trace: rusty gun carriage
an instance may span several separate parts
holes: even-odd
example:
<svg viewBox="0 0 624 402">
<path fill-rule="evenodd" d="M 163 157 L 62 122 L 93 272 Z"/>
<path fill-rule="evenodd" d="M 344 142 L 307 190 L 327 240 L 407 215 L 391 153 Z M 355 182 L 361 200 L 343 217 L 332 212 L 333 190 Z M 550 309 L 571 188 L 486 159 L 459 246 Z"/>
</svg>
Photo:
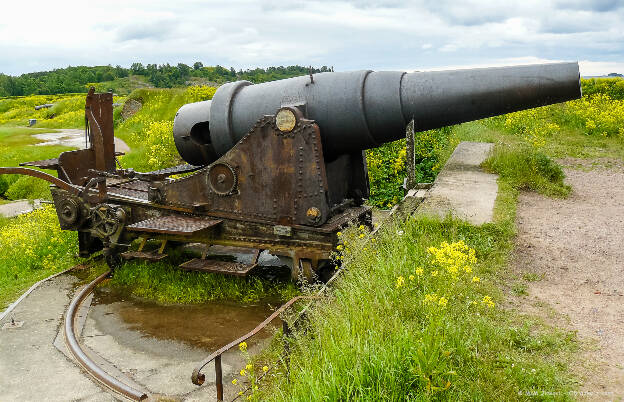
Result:
<svg viewBox="0 0 624 402">
<path fill-rule="evenodd" d="M 195 243 L 241 247 L 255 250 L 255 260 L 248 264 L 212 260 L 203 255 L 179 265 L 182 269 L 245 275 L 255 267 L 261 250 L 292 258 L 292 277 L 322 275 L 330 268 L 329 257 L 338 242 L 337 232 L 350 223 L 371 225 L 371 208 L 363 204 L 370 193 L 364 150 L 402 138 L 407 124 L 413 120 L 416 132 L 568 100 L 580 97 L 579 72 L 577 62 L 538 65 L 431 72 L 379 72 L 365 71 L 316 74 L 255 85 L 242 81 L 225 84 L 218 89 L 212 100 L 184 105 L 177 113 L 172 131 L 179 155 L 189 164 L 145 173 L 117 167 L 113 133 L 112 94 L 88 92 L 85 110 L 88 148 L 64 153 L 54 159 L 22 163 L 22 167 L 0 168 L 0 174 L 26 174 L 49 181 L 61 229 L 78 231 L 80 255 L 87 256 L 102 249 L 109 265 L 115 266 L 125 258 L 162 259 L 168 244 Z M 143 247 L 150 238 L 163 242 L 157 251 L 146 252 Z M 142 239 L 138 251 L 129 251 L 129 246 L 135 239 Z M 57 171 L 57 177 L 27 166 Z"/>
</svg>

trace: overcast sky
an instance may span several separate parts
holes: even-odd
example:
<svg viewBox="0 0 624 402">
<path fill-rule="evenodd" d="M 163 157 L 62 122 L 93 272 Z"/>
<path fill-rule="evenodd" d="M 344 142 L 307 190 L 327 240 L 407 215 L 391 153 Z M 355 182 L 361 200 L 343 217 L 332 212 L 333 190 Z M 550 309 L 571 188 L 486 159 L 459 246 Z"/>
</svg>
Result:
<svg viewBox="0 0 624 402">
<path fill-rule="evenodd" d="M 582 75 L 600 75 L 612 72 L 624 73 L 624 0 L 526 0 L 515 2 L 491 0 L 447 0 L 425 1 L 379 0 L 347 1 L 318 0 L 214 1 L 168 0 L 40 1 L 13 0 L 2 2 L 0 17 L 0 72 L 13 75 L 68 66 L 118 64 L 129 68 L 132 62 L 186 64 L 200 61 L 207 65 L 233 66 L 237 69 L 292 64 L 322 66 L 333 66 L 338 71 L 362 69 L 385 70 L 417 70 L 480 66 L 508 65 L 552 61 L 580 61 Z"/>
</svg>

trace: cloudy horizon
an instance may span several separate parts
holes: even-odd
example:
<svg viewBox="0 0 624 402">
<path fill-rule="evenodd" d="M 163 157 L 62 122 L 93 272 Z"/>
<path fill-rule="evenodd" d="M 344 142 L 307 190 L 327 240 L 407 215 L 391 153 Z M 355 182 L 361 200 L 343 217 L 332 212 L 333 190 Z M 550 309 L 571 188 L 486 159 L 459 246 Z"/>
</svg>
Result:
<svg viewBox="0 0 624 402">
<path fill-rule="evenodd" d="M 529 0 L 514 4 L 502 4 L 480 0 L 457 2 L 442 0 L 436 2 L 388 0 L 341 1 L 327 0 L 283 2 L 274 0 L 256 1 L 213 1 L 208 4 L 189 0 L 176 2 L 144 1 L 110 1 L 99 4 L 71 0 L 63 3 L 35 2 L 10 3 L 2 6 L 5 15 L 16 16 L 0 22 L 0 73 L 12 75 L 80 65 L 120 65 L 128 68 L 134 61 L 146 64 L 190 64 L 200 60 L 204 65 L 220 65 L 237 69 L 286 65 L 332 66 L 338 71 L 362 69 L 405 71 L 494 66 L 561 61 L 579 61 L 582 75 L 589 76 L 624 72 L 624 0 L 570 1 L 547 1 Z"/>
</svg>

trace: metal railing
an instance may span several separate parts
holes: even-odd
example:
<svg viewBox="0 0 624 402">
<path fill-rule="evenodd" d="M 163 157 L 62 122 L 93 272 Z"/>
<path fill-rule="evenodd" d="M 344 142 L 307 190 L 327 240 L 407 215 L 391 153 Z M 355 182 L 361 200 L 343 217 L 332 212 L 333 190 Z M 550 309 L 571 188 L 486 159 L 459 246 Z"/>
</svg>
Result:
<svg viewBox="0 0 624 402">
<path fill-rule="evenodd" d="M 222 355 L 226 352 L 244 342 L 258 333 L 282 313 L 292 306 L 296 302 L 300 300 L 309 300 L 318 299 L 320 296 L 298 296 L 289 300 L 257 326 L 251 331 L 214 352 L 201 362 L 194 370 L 191 377 L 193 383 L 197 385 L 202 385 L 205 381 L 205 376 L 201 371 L 205 366 L 214 360 L 215 368 L 215 382 L 218 401 L 223 401 L 223 385 L 222 362 Z M 290 335 L 290 328 L 286 320 L 282 320 L 283 330 L 284 337 Z M 301 317 L 300 314 L 295 321 Z"/>
</svg>

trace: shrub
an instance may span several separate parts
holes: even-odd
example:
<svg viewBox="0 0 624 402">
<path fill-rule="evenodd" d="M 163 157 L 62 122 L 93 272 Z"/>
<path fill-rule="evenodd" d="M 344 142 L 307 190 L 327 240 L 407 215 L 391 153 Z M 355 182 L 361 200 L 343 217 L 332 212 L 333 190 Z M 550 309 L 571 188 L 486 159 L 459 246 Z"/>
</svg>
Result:
<svg viewBox="0 0 624 402">
<path fill-rule="evenodd" d="M 483 164 L 485 168 L 500 175 L 502 179 L 509 181 L 514 187 L 520 190 L 527 190 L 536 191 L 546 195 L 564 197 L 570 193 L 571 188 L 563 182 L 565 175 L 563 171 L 559 165 L 547 156 L 527 146 L 521 147 L 507 147 L 503 145 L 498 145 L 494 150 L 493 154 Z"/>
</svg>

